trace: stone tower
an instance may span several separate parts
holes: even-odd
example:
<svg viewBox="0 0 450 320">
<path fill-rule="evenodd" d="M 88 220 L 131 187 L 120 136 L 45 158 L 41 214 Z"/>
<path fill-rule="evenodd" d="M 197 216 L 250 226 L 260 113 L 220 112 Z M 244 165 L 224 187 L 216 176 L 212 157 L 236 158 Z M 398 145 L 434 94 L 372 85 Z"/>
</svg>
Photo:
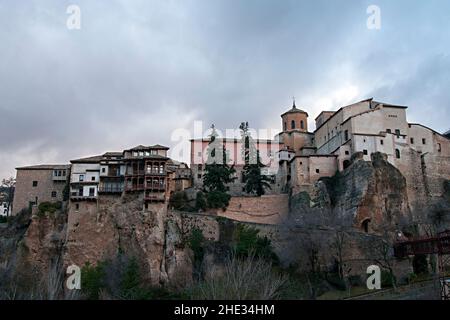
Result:
<svg viewBox="0 0 450 320">
<path fill-rule="evenodd" d="M 312 145 L 313 134 L 308 132 L 308 113 L 296 107 L 295 100 L 293 100 L 293 105 L 291 109 L 281 115 L 282 121 L 282 126 L 283 130 L 280 134 L 280 141 L 284 142 L 284 147 L 297 154 L 301 153 L 303 147 Z"/>
</svg>

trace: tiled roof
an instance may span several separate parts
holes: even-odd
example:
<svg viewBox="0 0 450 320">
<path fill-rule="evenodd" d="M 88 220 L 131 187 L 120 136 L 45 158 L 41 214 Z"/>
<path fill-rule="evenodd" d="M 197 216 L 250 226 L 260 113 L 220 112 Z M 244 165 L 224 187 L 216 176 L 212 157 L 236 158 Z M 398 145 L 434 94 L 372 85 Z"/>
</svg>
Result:
<svg viewBox="0 0 450 320">
<path fill-rule="evenodd" d="M 96 155 L 98 156 L 94 156 L 83 158 L 72 160 L 69 162 L 74 163 L 96 163 L 100 162 L 103 158 L 103 155 Z"/>
<path fill-rule="evenodd" d="M 139 145 L 130 149 L 126 150 L 127 151 L 135 151 L 150 150 L 154 149 L 153 150 L 157 149 L 161 150 L 161 149 L 165 150 L 169 150 L 169 147 L 164 146 L 157 144 L 155 145 L 149 146 Z"/>
</svg>

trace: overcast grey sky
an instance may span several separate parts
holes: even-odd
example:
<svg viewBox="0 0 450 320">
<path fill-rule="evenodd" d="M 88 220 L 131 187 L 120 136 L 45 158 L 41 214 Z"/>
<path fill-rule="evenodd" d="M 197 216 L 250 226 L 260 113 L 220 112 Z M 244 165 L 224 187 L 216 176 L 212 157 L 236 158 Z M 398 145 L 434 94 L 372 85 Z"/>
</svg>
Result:
<svg viewBox="0 0 450 320">
<path fill-rule="evenodd" d="M 214 122 L 218 128 L 233 128 L 246 119 L 254 128 L 280 128 L 280 114 L 290 107 L 292 95 L 296 97 L 297 105 L 309 112 L 311 130 L 315 116 L 322 110 L 335 110 L 343 105 L 371 97 L 381 101 L 409 106 L 408 121 L 421 123 L 441 132 L 450 128 L 450 1 L 373 0 L 369 1 L 353 0 L 306 1 L 296 0 L 110 0 L 34 1 L 0 0 L 0 178 L 15 174 L 14 167 L 22 165 L 65 162 L 74 158 L 119 150 L 139 144 L 165 144 L 172 147 L 171 134 L 177 128 L 193 129 L 193 120 L 202 120 L 207 126 Z M 70 30 L 65 26 L 69 15 L 65 11 L 70 4 L 78 5 L 81 10 L 81 30 Z M 381 30 L 367 29 L 367 7 L 373 3 L 381 8 Z"/>
</svg>

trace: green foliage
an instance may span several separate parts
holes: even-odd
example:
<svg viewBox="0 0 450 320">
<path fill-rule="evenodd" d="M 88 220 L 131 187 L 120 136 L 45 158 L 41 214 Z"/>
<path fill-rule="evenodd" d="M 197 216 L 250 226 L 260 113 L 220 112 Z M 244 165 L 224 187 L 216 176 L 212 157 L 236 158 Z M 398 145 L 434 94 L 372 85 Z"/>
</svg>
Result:
<svg viewBox="0 0 450 320">
<path fill-rule="evenodd" d="M 188 240 L 189 244 L 189 247 L 193 250 L 194 254 L 194 260 L 197 262 L 201 262 L 203 259 L 204 254 L 204 250 L 203 246 L 205 239 L 201 230 L 195 227 L 192 231 L 190 236 Z"/>
<path fill-rule="evenodd" d="M 229 203 L 231 196 L 228 194 L 224 192 L 218 191 L 212 191 L 207 193 L 207 204 L 208 208 L 219 208 L 226 209 Z"/>
<path fill-rule="evenodd" d="M 382 270 L 381 273 L 381 287 L 384 288 L 388 288 L 393 287 L 393 285 L 397 283 L 396 277 L 388 271 L 386 270 Z"/>
<path fill-rule="evenodd" d="M 207 206 L 207 202 L 204 193 L 200 191 L 200 192 L 197 193 L 196 200 L 195 209 L 198 211 L 202 210 L 202 211 L 206 210 Z"/>
<path fill-rule="evenodd" d="M 237 225 L 233 235 L 233 248 L 235 252 L 238 257 L 247 257 L 253 255 L 266 259 L 271 259 L 274 263 L 278 263 L 278 258 L 274 252 L 271 243 L 270 239 L 266 237 L 259 237 L 259 231 L 255 228 L 246 226 L 242 224 Z"/>
<path fill-rule="evenodd" d="M 189 209 L 190 209 L 189 202 L 187 197 L 186 192 L 182 191 L 178 192 L 174 192 L 171 196 L 169 202 L 170 206 L 176 209 L 176 210 L 185 211 Z"/>
<path fill-rule="evenodd" d="M 259 154 L 257 150 L 256 163 L 249 163 L 245 164 L 244 168 L 243 177 L 244 175 L 245 184 L 244 188 L 247 194 L 256 194 L 257 196 L 261 196 L 265 194 L 265 189 L 271 189 L 270 183 L 270 178 L 265 175 L 262 175 L 261 168 L 265 167 L 261 162 Z"/>
<path fill-rule="evenodd" d="M 136 259 L 132 258 L 127 264 L 123 275 L 121 280 L 120 287 L 120 295 L 122 299 L 133 300 L 145 300 L 151 298 L 152 295 L 150 291 L 145 289 L 142 285 L 142 279 L 140 271 L 139 266 Z"/>
<path fill-rule="evenodd" d="M 38 216 L 42 217 L 43 216 L 47 213 L 52 214 L 54 214 L 56 211 L 61 209 L 62 207 L 62 203 L 60 202 L 43 202 L 39 204 L 38 209 Z"/>
<path fill-rule="evenodd" d="M 98 300 L 101 290 L 105 288 L 105 277 L 106 273 L 105 272 L 106 262 L 100 262 L 95 266 L 90 265 L 90 263 L 86 263 L 82 268 L 81 273 L 81 285 L 82 291 L 86 298 L 90 300 Z"/>
<path fill-rule="evenodd" d="M 7 223 L 8 221 L 7 217 L 5 216 L 0 216 L 0 223 Z"/>
</svg>

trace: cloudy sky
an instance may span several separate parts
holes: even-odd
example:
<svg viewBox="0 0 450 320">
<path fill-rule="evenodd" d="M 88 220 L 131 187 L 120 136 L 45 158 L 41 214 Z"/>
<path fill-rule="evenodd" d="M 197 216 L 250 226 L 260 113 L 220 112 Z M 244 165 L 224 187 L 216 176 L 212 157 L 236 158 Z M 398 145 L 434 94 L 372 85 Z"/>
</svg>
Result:
<svg viewBox="0 0 450 320">
<path fill-rule="evenodd" d="M 441 132 L 450 129 L 450 1 L 372 0 L 368 1 L 354 0 L 304 1 L 298 0 L 57 0 L 38 0 L 32 1 L 0 0 L 0 178 L 13 175 L 15 167 L 29 164 L 66 162 L 75 158 L 123 149 L 138 144 L 165 144 L 173 147 L 177 142 L 171 139 L 172 133 L 180 127 L 192 132 L 194 120 L 201 120 L 206 127 L 213 123 L 220 128 L 235 128 L 242 121 L 249 121 L 254 128 L 280 128 L 280 114 L 290 108 L 292 95 L 296 97 L 297 105 L 310 113 L 310 130 L 316 115 L 322 110 L 335 110 L 343 105 L 371 97 L 381 101 L 409 106 L 408 121 L 422 123 Z M 368 5 L 377 5 L 381 11 L 381 30 L 367 29 Z M 77 4 L 81 11 L 81 29 L 67 29 L 68 5 Z"/>
</svg>

